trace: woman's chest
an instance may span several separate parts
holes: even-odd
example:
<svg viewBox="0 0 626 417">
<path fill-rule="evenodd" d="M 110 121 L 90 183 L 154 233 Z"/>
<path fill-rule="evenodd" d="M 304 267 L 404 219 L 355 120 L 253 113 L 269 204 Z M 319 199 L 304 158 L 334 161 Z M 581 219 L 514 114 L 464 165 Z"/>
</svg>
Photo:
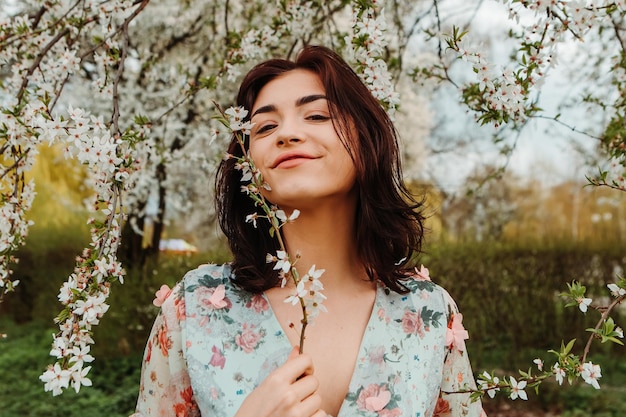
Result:
<svg viewBox="0 0 626 417">
<path fill-rule="evenodd" d="M 335 416 L 373 415 L 372 412 L 385 416 L 416 415 L 427 416 L 437 398 L 444 356 L 445 319 L 441 311 L 425 306 L 417 306 L 383 298 L 377 300 L 366 315 L 355 321 L 343 321 L 331 311 L 307 331 L 304 350 L 313 356 L 325 410 Z M 275 369 L 284 363 L 297 337 L 297 330 L 281 324 L 281 314 L 274 314 L 265 298 L 253 297 L 247 300 L 230 300 L 227 307 L 220 309 L 207 309 L 205 304 L 187 301 L 187 318 L 184 332 L 187 363 L 194 393 L 203 415 L 218 416 L 233 416 L 245 397 L 253 390 Z"/>
<path fill-rule="evenodd" d="M 312 357 L 314 366 L 314 376 L 319 380 L 319 387 L 318 391 L 322 399 L 322 409 L 330 415 L 337 416 L 347 394 L 355 369 L 368 324 L 371 319 L 373 300 L 373 295 L 371 300 L 367 300 L 361 305 L 342 311 L 329 305 L 329 312 L 318 317 L 312 326 L 307 327 L 303 347 L 305 352 Z M 296 346 L 300 344 L 299 329 L 286 327 L 285 331 L 291 345 Z M 287 315 L 278 309 L 274 309 L 278 321 L 287 320 Z"/>
</svg>

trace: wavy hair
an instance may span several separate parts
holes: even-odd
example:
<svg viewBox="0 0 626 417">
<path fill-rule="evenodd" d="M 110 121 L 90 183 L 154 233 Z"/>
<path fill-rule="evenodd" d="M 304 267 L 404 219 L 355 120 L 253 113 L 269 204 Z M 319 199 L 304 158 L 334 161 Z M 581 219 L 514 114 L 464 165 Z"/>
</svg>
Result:
<svg viewBox="0 0 626 417">
<path fill-rule="evenodd" d="M 338 133 L 355 164 L 358 199 L 355 226 L 359 260 L 364 266 L 370 280 L 379 280 L 392 290 L 401 293 L 406 293 L 407 289 L 403 283 L 411 275 L 414 256 L 420 253 L 424 230 L 423 226 L 422 201 L 415 200 L 403 182 L 396 128 L 385 111 L 352 69 L 336 52 L 321 46 L 305 46 L 294 60 L 272 59 L 259 64 L 247 73 L 239 89 L 236 105 L 251 110 L 261 89 L 274 78 L 296 69 L 310 70 L 319 77 L 325 89 L 333 122 Z M 216 202 L 219 224 L 226 237 L 234 258 L 232 265 L 234 274 L 233 283 L 255 294 L 279 285 L 278 273 L 266 261 L 266 255 L 279 249 L 277 241 L 269 235 L 270 222 L 259 222 L 256 228 L 245 222 L 246 215 L 256 212 L 262 214 L 251 198 L 241 191 L 241 172 L 235 169 L 235 157 L 221 161 L 216 178 Z M 243 153 L 234 136 L 228 148 L 228 153 L 240 157 Z M 347 135 L 351 125 L 358 134 Z"/>
</svg>

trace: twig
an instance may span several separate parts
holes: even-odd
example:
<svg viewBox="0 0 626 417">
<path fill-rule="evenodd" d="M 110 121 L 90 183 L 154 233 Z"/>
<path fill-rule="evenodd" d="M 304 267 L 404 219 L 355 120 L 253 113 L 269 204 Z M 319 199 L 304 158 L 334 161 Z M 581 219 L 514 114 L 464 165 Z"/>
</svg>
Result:
<svg viewBox="0 0 626 417">
<path fill-rule="evenodd" d="M 445 79 L 449 81 L 455 88 L 459 88 L 459 85 L 453 81 L 449 74 L 447 65 L 445 63 L 443 55 L 443 50 L 441 36 L 441 21 L 438 4 L 438 0 L 433 0 L 434 5 L 437 24 L 437 29 L 438 37 L 437 35 L 438 47 L 438 57 L 445 75 Z"/>
<path fill-rule="evenodd" d="M 21 102 L 23 96 L 25 92 L 29 82 L 30 77 L 35 71 L 39 66 L 44 57 L 57 42 L 66 35 L 70 33 L 69 27 L 64 29 L 64 30 L 60 32 L 49 42 L 42 49 L 26 72 L 27 73 L 23 76 L 21 85 L 16 96 L 18 102 Z"/>
<path fill-rule="evenodd" d="M 539 114 L 534 115 L 530 115 L 529 117 L 533 118 L 550 120 L 555 122 L 563 126 L 576 133 L 582 134 L 590 138 L 595 139 L 600 141 L 603 139 L 590 133 L 583 131 L 560 120 L 554 116 L 547 116 Z"/>
<path fill-rule="evenodd" d="M 594 331 L 597 331 L 609 316 L 612 310 L 626 298 L 626 294 L 618 297 L 614 300 L 612 302 L 602 313 L 601 317 L 594 328 Z M 593 331 L 586 343 L 581 360 L 582 363 L 584 363 L 589 352 L 592 342 L 596 335 Z"/>
</svg>

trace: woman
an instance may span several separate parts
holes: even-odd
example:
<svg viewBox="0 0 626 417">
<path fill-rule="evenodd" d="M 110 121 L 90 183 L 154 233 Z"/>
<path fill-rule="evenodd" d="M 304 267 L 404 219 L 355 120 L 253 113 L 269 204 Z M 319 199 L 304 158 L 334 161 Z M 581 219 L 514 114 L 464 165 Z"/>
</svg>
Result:
<svg viewBox="0 0 626 417">
<path fill-rule="evenodd" d="M 279 249 L 276 239 L 269 234 L 270 225 L 261 218 L 255 226 L 245 218 L 261 211 L 242 190 L 241 171 L 236 169 L 236 157 L 222 161 L 217 180 L 217 205 L 221 225 L 234 256 L 231 265 L 206 265 L 188 273 L 164 301 L 147 346 L 136 416 L 376 416 L 481 416 L 481 402 L 470 402 L 468 394 L 450 393 L 475 387 L 463 341 L 467 337 L 453 303 L 445 291 L 429 281 L 426 268 L 418 270 L 409 264 L 420 251 L 423 232 L 420 205 L 411 198 L 402 181 L 396 132 L 387 114 L 348 65 L 336 54 L 325 47 L 305 47 L 294 61 L 270 60 L 249 71 L 240 88 L 236 105 L 245 107 L 253 124 L 247 150 L 269 186 L 263 192 L 266 199 L 287 213 L 300 210 L 300 217 L 281 228 L 287 250 L 301 272 L 315 265 L 324 269 L 323 280 L 326 309 L 306 331 L 305 353 L 298 354 L 301 308 L 283 301 L 293 293 L 293 283 L 281 287 L 281 275 L 265 258 Z M 243 154 L 234 137 L 228 152 L 235 157 Z"/>
</svg>

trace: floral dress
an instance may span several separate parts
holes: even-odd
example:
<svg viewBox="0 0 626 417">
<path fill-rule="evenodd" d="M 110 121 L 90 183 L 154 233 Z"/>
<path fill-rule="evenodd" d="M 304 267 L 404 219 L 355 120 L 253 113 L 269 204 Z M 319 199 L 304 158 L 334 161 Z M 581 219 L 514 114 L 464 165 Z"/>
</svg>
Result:
<svg viewBox="0 0 626 417">
<path fill-rule="evenodd" d="M 265 295 L 245 292 L 231 283 L 230 265 L 206 265 L 189 272 L 167 297 L 156 320 L 145 351 L 139 397 L 135 417 L 177 416 L 233 417 L 245 398 L 275 369 L 285 362 L 292 348 Z M 471 402 L 468 394 L 454 393 L 475 386 L 464 343 L 467 335 L 461 324 L 462 317 L 447 293 L 418 271 L 414 279 L 405 283 L 411 292 L 404 295 L 390 291 L 382 285 L 378 286 L 374 306 L 365 331 L 348 391 L 337 417 L 363 416 L 368 417 L 480 417 L 485 415 L 479 402 Z"/>
</svg>

